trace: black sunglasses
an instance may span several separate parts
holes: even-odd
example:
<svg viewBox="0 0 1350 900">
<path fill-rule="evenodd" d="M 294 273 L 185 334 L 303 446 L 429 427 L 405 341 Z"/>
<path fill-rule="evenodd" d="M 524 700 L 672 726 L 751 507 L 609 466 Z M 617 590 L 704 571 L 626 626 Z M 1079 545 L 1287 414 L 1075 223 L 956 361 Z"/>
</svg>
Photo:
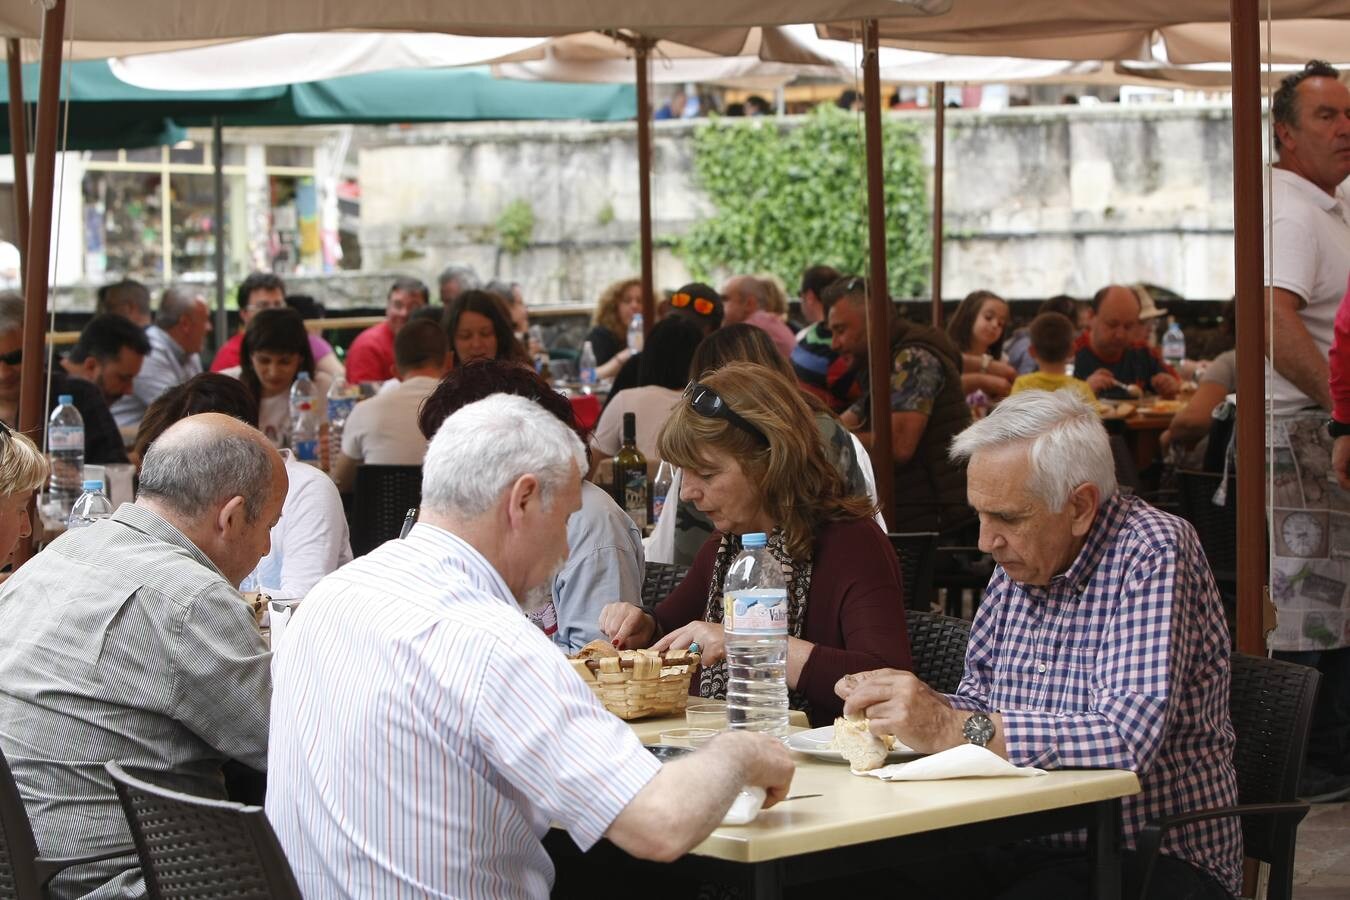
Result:
<svg viewBox="0 0 1350 900">
<path fill-rule="evenodd" d="M 0 354 L 0 362 L 11 367 L 16 367 L 21 364 L 23 351 L 21 347 L 5 354 Z"/>
<path fill-rule="evenodd" d="M 761 430 L 739 415 L 713 390 L 695 381 L 691 381 L 683 392 L 689 402 L 689 406 L 697 413 L 706 418 L 722 418 L 746 433 L 758 439 L 766 447 L 771 446 L 768 438 Z"/>
</svg>

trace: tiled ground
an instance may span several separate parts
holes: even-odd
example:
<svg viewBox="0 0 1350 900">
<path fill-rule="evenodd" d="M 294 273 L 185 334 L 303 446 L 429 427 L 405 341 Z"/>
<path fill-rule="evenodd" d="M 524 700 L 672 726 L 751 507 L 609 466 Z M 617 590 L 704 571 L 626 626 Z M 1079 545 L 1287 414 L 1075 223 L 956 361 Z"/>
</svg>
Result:
<svg viewBox="0 0 1350 900">
<path fill-rule="evenodd" d="M 1294 900 L 1345 900 L 1350 897 L 1350 803 L 1315 804 L 1300 826 L 1295 863 Z"/>
</svg>

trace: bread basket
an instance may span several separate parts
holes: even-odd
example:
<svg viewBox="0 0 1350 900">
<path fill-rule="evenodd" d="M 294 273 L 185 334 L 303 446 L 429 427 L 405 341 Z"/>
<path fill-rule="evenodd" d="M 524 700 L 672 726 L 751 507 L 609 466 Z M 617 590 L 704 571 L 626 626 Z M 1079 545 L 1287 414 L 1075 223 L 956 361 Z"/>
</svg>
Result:
<svg viewBox="0 0 1350 900">
<path fill-rule="evenodd" d="M 578 674 L 587 682 L 606 708 L 621 719 L 631 720 L 652 716 L 664 716 L 682 713 L 688 701 L 691 676 L 698 670 L 699 654 L 682 650 L 660 653 L 651 650 L 621 651 L 618 655 L 575 659 L 571 661 Z"/>
</svg>

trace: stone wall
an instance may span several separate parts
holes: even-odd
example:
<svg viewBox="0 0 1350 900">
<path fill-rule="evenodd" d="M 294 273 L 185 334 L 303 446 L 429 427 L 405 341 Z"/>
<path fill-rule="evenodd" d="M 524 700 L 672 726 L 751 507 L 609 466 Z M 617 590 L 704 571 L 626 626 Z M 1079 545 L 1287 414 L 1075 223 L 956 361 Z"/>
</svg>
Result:
<svg viewBox="0 0 1350 900">
<path fill-rule="evenodd" d="M 947 115 L 944 296 L 951 298 L 989 287 L 1011 297 L 1041 297 L 1062 292 L 1085 296 L 1109 281 L 1149 281 L 1192 298 L 1226 298 L 1232 291 L 1231 118 L 1226 107 L 1125 106 L 1023 108 L 999 113 L 953 110 Z M 362 264 L 375 273 L 409 272 L 430 281 L 448 263 L 472 265 L 481 275 L 523 282 L 532 305 L 590 305 L 608 282 L 637 272 L 637 153 L 632 124 L 508 123 L 363 130 L 359 140 Z M 689 122 L 659 122 L 654 124 L 653 187 L 658 286 L 674 287 L 688 278 L 683 265 L 660 241 L 677 236 L 714 208 L 693 183 Z M 536 222 L 529 245 L 517 255 L 503 249 L 497 226 L 502 213 L 513 200 L 528 203 Z M 919 125 L 928 160 L 932 159 L 931 118 L 926 111 L 900 113 Z"/>
</svg>

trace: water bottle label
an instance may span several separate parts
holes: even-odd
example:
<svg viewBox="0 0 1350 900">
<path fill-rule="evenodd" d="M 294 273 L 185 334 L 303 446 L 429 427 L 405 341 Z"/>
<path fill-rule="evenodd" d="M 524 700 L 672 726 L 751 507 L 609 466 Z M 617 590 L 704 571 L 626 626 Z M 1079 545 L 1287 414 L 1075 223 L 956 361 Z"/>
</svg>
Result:
<svg viewBox="0 0 1350 900">
<path fill-rule="evenodd" d="M 652 504 L 652 520 L 653 524 L 659 522 L 667 498 L 667 494 L 654 494 Z"/>
<path fill-rule="evenodd" d="M 84 450 L 84 431 L 83 427 L 61 426 L 53 426 L 48 429 L 49 449 L 54 452 L 61 451 Z"/>
<path fill-rule="evenodd" d="M 331 399 L 327 402 L 328 417 L 331 422 L 339 422 L 344 420 L 349 417 L 356 403 L 355 399 L 347 398 Z"/>
<path fill-rule="evenodd" d="M 580 380 L 582 384 L 595 384 L 597 380 L 596 369 L 591 367 L 580 368 Z"/>
<path fill-rule="evenodd" d="M 318 442 L 317 438 L 295 439 L 292 449 L 296 458 L 303 462 L 310 462 L 317 461 L 319 453 Z"/>
<path fill-rule="evenodd" d="M 742 634 L 785 635 L 788 628 L 788 614 L 787 593 L 785 589 L 760 588 L 728 592 L 724 596 L 724 627 L 727 632 Z"/>
</svg>

